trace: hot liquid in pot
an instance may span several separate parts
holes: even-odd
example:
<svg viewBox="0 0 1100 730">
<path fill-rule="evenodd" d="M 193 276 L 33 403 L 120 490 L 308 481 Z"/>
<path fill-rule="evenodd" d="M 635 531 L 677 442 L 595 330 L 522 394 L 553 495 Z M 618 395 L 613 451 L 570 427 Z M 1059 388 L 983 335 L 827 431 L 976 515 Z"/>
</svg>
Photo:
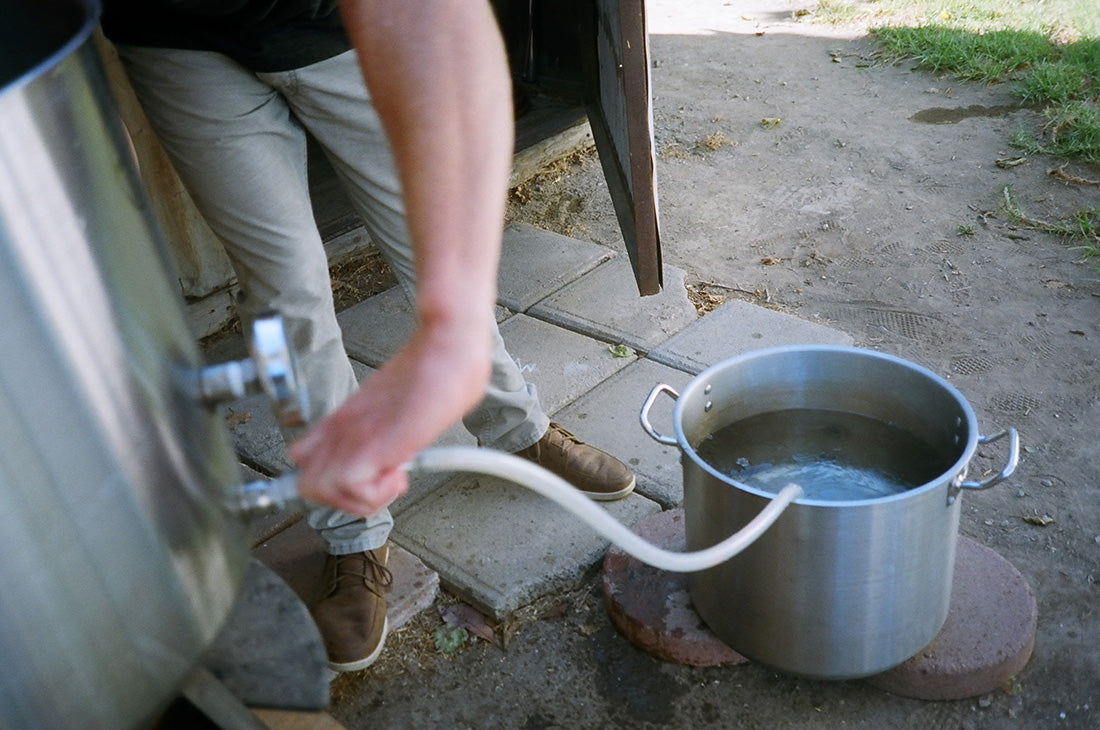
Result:
<svg viewBox="0 0 1100 730">
<path fill-rule="evenodd" d="M 789 409 L 758 414 L 725 426 L 704 438 L 696 447 L 698 455 L 715 469 L 732 479 L 763 491 L 775 493 L 791 482 L 802 485 L 807 500 L 848 501 L 888 497 L 928 483 L 945 473 L 958 455 L 945 454 L 910 432 L 882 421 L 849 412 L 807 409 Z"/>
</svg>

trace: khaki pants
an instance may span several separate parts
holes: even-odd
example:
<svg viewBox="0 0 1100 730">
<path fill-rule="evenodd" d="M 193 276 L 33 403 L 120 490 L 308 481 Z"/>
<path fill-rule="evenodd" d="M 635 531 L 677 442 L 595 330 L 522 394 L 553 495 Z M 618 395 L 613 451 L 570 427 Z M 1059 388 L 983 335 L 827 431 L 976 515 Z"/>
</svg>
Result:
<svg viewBox="0 0 1100 730">
<path fill-rule="evenodd" d="M 326 256 L 314 221 L 308 188 L 305 129 L 319 142 L 373 240 L 393 268 L 407 296 L 415 298 L 415 276 L 399 182 L 386 137 L 366 89 L 354 51 L 303 68 L 274 73 L 253 73 L 221 54 L 197 51 L 121 46 L 119 52 L 140 102 L 200 211 L 224 244 L 239 280 L 238 312 L 245 324 L 260 311 L 275 309 L 283 315 L 309 391 L 312 419 L 318 419 L 334 409 L 358 387 L 342 341 L 333 306 Z M 482 446 L 513 452 L 534 444 L 549 427 L 533 386 L 526 383 L 497 332 L 491 383 L 481 404 L 463 422 Z M 327 508 L 315 508 L 308 521 L 324 537 L 332 554 L 343 554 L 381 547 L 393 526 L 388 510 L 365 519 Z"/>
</svg>

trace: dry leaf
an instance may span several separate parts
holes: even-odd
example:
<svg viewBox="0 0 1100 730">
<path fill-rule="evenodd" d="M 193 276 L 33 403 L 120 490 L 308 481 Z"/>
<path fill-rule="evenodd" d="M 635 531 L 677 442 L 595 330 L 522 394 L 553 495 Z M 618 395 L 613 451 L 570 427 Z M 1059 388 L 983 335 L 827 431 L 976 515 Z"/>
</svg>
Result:
<svg viewBox="0 0 1100 730">
<path fill-rule="evenodd" d="M 498 646 L 502 646 L 496 635 L 495 627 L 486 616 L 467 604 L 457 603 L 440 608 L 440 614 L 445 623 L 463 628 L 472 635 Z"/>
<path fill-rule="evenodd" d="M 238 412 L 231 412 L 226 418 L 227 424 L 230 429 L 235 429 L 238 427 L 251 421 L 252 415 L 250 411 L 242 411 Z"/>
<path fill-rule="evenodd" d="M 540 616 L 541 619 L 546 620 L 553 620 L 562 618 L 568 613 L 569 607 L 568 603 L 563 601 L 556 603 L 544 611 Z"/>
<path fill-rule="evenodd" d="M 761 263 L 768 266 L 777 265 L 782 263 L 783 259 L 779 257 L 773 256 L 766 256 L 761 259 Z"/>
<path fill-rule="evenodd" d="M 1034 515 L 1023 517 L 1024 521 L 1030 524 L 1044 527 L 1055 522 L 1055 520 L 1050 516 L 1045 514 L 1041 516 Z"/>
</svg>

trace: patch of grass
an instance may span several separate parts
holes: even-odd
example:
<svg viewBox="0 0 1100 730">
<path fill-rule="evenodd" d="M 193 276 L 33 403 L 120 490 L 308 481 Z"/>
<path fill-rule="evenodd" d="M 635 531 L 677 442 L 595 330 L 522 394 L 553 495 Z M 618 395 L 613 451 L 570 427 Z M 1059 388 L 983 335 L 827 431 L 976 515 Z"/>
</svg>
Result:
<svg viewBox="0 0 1100 730">
<path fill-rule="evenodd" d="M 871 22 L 871 32 L 883 49 L 882 60 L 889 62 L 914 61 L 918 67 L 932 72 L 983 83 L 1013 82 L 1023 104 L 1042 108 L 1045 121 L 1042 129 L 1031 134 L 1018 130 L 1011 143 L 1026 151 L 1088 162 L 1100 161 L 1100 15 L 1093 0 L 1048 0 L 1042 3 L 1006 3 L 1001 0 L 950 0 L 935 3 L 924 0 L 822 0 L 817 17 L 828 22 Z"/>
<path fill-rule="evenodd" d="M 927 25 L 916 27 L 901 27 L 889 26 L 872 29 L 871 34 L 882 44 L 887 62 L 916 61 L 919 67 L 937 74 L 948 73 L 959 78 L 987 83 L 1006 81 L 1022 69 L 1054 59 L 1055 51 L 1051 43 L 1044 35 L 1035 32 L 1003 30 L 980 34 L 939 25 Z"/>
<path fill-rule="evenodd" d="M 1037 31 L 1060 42 L 1071 42 L 1083 38 L 1100 36 L 1100 18 L 1094 0 L 1019 0 L 1007 2 L 1003 0 L 820 0 L 815 16 L 818 21 L 836 24 L 862 23 L 869 25 L 919 26 L 938 24 L 965 31 L 980 32 L 1001 29 Z"/>
<path fill-rule="evenodd" d="M 1034 65 L 1019 83 L 1019 95 L 1022 101 L 1029 104 L 1064 103 L 1077 99 L 1088 89 L 1092 82 L 1086 66 L 1082 64 L 1073 64 L 1044 60 Z M 1100 58 L 1096 62 L 1100 69 Z"/>
<path fill-rule="evenodd" d="M 1042 112 L 1046 121 L 1038 134 L 1028 129 L 1017 129 L 1010 141 L 1012 145 L 1029 153 L 1044 153 L 1059 157 L 1094 162 L 1100 161 L 1100 114 L 1096 105 L 1078 101 L 1049 107 Z"/>
<path fill-rule="evenodd" d="M 891 61 L 912 60 L 920 67 L 938 73 L 948 73 L 958 78 L 987 83 L 1015 81 L 1017 95 L 1023 103 L 1041 107 L 1045 122 L 1041 130 L 1030 133 L 1020 130 L 1012 139 L 1013 145 L 1032 153 L 1043 153 L 1067 159 L 1096 162 L 1100 157 L 1100 40 L 1088 39 L 1060 45 L 1041 34 L 1029 31 L 1002 30 L 979 34 L 936 26 L 915 28 L 883 27 L 872 32 L 883 45 L 886 59 Z"/>
<path fill-rule="evenodd" d="M 1077 212 L 1065 220 L 1048 221 L 1036 218 L 1026 213 L 1012 197 L 1012 186 L 1005 186 L 1003 190 L 1004 207 L 1011 221 L 1015 224 L 1024 226 L 1062 237 L 1075 244 L 1074 249 L 1080 251 L 1085 259 L 1089 261 L 1095 266 L 1100 265 L 1100 207 L 1091 207 Z"/>
<path fill-rule="evenodd" d="M 1022 104 L 1041 109 L 1043 121 L 1040 129 L 1018 128 L 1008 143 L 1030 154 L 1042 153 L 1072 161 L 1100 163 L 1100 13 L 1095 0 L 1045 0 L 1041 2 L 993 0 L 821 0 L 815 17 L 819 22 L 866 24 L 881 47 L 880 62 L 916 62 L 918 67 L 932 72 L 983 83 L 1011 83 Z M 1085 208 L 1064 220 L 1046 221 L 1029 216 L 1015 203 L 1009 185 L 1003 189 L 1006 213 L 1014 223 L 1065 238 L 1095 266 L 1100 268 L 1100 207 Z M 974 228 L 962 224 L 957 231 L 960 236 L 972 235 Z M 1090 180 L 1072 179 L 1079 184 L 1098 184 Z"/>
</svg>

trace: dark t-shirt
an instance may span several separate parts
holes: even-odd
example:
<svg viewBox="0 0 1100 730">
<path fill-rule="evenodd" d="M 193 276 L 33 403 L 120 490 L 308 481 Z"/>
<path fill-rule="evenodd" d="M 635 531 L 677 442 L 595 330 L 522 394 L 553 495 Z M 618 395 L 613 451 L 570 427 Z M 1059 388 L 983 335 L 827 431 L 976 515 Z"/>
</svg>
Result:
<svg viewBox="0 0 1100 730">
<path fill-rule="evenodd" d="M 220 52 L 234 59 L 251 70 L 261 72 L 283 71 L 308 65 L 332 57 L 349 49 L 350 45 L 342 24 L 336 0 L 103 0 L 102 26 L 108 38 L 122 44 Z"/>
</svg>

